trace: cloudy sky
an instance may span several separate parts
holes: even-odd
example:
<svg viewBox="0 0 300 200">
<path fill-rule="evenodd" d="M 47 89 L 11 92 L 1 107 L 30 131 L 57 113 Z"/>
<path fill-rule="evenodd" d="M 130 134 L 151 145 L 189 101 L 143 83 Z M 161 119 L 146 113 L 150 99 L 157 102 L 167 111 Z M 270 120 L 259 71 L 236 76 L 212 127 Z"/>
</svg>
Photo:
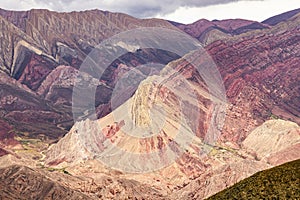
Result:
<svg viewBox="0 0 300 200">
<path fill-rule="evenodd" d="M 283 12 L 295 9 L 300 8 L 300 4 L 299 0 L 230 0 L 0 0 L 0 7 L 4 9 L 19 10 L 27 10 L 33 8 L 44 8 L 57 11 L 67 11 L 95 9 L 107 10 L 117 12 L 123 12 L 138 17 L 142 18 L 157 17 L 184 23 L 191 23 L 201 18 L 205 18 L 210 20 L 219 19 L 240 18 L 261 21 L 267 18 Z"/>
</svg>

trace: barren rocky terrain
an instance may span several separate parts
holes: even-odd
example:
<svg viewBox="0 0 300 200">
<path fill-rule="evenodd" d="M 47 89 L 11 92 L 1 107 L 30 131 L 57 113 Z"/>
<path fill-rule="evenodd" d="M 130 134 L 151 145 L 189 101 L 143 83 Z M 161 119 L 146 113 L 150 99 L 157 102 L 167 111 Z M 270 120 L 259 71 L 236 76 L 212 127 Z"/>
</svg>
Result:
<svg viewBox="0 0 300 200">
<path fill-rule="evenodd" d="M 246 20 L 200 21 L 185 25 L 158 19 L 138 19 L 125 14 L 94 10 L 81 12 L 61 13 L 46 10 L 8 11 L 0 9 L 1 40 L 0 66 L 0 199 L 30 199 L 34 198 L 59 199 L 204 199 L 258 172 L 299 158 L 300 142 L 300 77 L 300 14 L 297 10 L 273 17 L 260 23 Z M 100 78 L 92 71 L 83 73 L 79 70 L 81 66 L 102 41 L 124 31 L 132 30 L 139 27 L 157 27 L 184 32 L 200 42 L 204 48 L 201 54 L 194 51 L 182 57 L 172 52 L 153 48 L 135 49 L 120 43 L 109 48 L 127 52 L 109 65 Z M 83 96 L 78 104 L 82 105 L 92 97 L 95 103 L 96 118 L 91 118 L 88 112 L 77 118 L 73 116 L 72 103 L 73 88 L 79 83 L 85 83 L 88 88 L 95 88 L 95 96 Z M 121 85 L 124 95 L 114 96 L 115 89 L 125 80 L 139 80 L 134 84 Z M 160 65 L 152 70 L 142 66 L 148 63 Z M 126 76 L 133 71 L 139 78 Z M 203 67 L 204 71 L 197 70 L 195 64 Z"/>
</svg>

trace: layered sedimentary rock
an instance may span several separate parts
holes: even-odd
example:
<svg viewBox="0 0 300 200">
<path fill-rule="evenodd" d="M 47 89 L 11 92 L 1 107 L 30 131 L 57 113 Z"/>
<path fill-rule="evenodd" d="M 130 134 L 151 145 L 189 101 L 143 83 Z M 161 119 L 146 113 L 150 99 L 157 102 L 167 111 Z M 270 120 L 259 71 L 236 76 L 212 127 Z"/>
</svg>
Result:
<svg viewBox="0 0 300 200">
<path fill-rule="evenodd" d="M 190 24 L 185 25 L 181 24 L 177 24 L 176 26 L 190 35 L 196 38 L 200 41 L 205 45 L 209 44 L 217 40 L 221 40 L 229 37 L 233 37 L 234 35 L 238 35 L 249 31 L 256 30 L 267 29 L 269 26 L 258 22 L 246 20 L 239 19 L 231 20 L 220 20 L 222 21 L 216 20 L 211 21 L 204 19 L 202 19 Z"/>
<path fill-rule="evenodd" d="M 57 127 L 57 125 L 64 121 L 71 119 L 70 113 L 63 111 L 60 106 L 55 108 L 52 103 L 45 100 L 41 98 L 27 87 L 19 83 L 14 79 L 3 73 L 0 73 L 0 82 L 1 86 L 0 89 L 1 99 L 0 103 L 1 113 L 1 119 L 5 120 L 9 124 L 10 130 L 7 130 L 7 133 L 12 132 L 10 133 L 16 132 L 21 133 L 28 132 L 33 137 L 41 136 L 43 135 L 47 138 L 55 139 L 66 132 Z"/>
<path fill-rule="evenodd" d="M 63 186 L 57 183 L 52 181 L 48 178 L 36 171 L 24 166 L 12 166 L 0 169 L 2 175 L 0 176 L 1 181 L 0 186 L 1 184 L 0 191 L 0 198 L 5 199 L 33 199 L 37 198 L 48 199 L 89 199 L 91 198 L 79 192 Z"/>
<path fill-rule="evenodd" d="M 165 51 L 153 49 L 137 49 L 122 43 L 110 48 L 130 51 L 113 62 L 100 77 L 79 72 L 79 68 L 86 55 L 90 53 L 99 42 L 119 32 L 138 27 L 164 27 L 174 29 L 172 24 L 163 20 L 141 20 L 122 14 L 96 11 L 65 13 L 57 13 L 44 10 L 33 10 L 26 12 L 13 12 L 0 10 L 3 31 L 1 47 L 5 53 L 1 56 L 0 92 L 1 122 L 4 131 L 0 135 L 1 142 L 9 145 L 18 138 L 26 148 L 15 154 L 4 146 L 0 146 L 1 164 L 18 163 L 24 165 L 29 164 L 33 168 L 42 168 L 40 172 L 45 173 L 46 181 L 39 179 L 40 174 L 31 178 L 41 180 L 37 183 L 28 181 L 20 185 L 46 188 L 50 189 L 50 193 L 37 193 L 32 195 L 41 195 L 60 194 L 63 190 L 69 194 L 92 198 L 185 199 L 203 199 L 261 170 L 295 159 L 299 159 L 299 95 L 299 54 L 300 50 L 299 31 L 299 14 L 294 14 L 275 23 L 263 24 L 244 20 L 208 21 L 202 20 L 190 25 L 175 25 L 206 44 L 205 50 L 211 57 L 191 54 L 179 59 L 178 55 Z M 73 125 L 73 117 L 71 112 L 72 89 L 76 81 L 86 81 L 97 90 L 95 96 L 83 96 L 82 103 L 88 98 L 94 98 L 97 117 L 104 117 L 98 120 L 83 119 Z M 133 69 L 141 78 L 136 87 L 120 87 L 127 94 L 126 99 L 113 95 L 113 91 L 124 79 L 136 79 L 128 75 Z M 225 87 L 223 99 L 212 77 L 220 72 Z M 166 66 L 161 72 L 159 67 L 153 72 L 146 67 L 136 67 L 151 62 Z M 194 63 L 206 66 L 210 76 L 205 76 L 195 68 Z M 3 182 L 12 180 L 4 174 L 14 175 L 9 171 L 21 168 L 13 168 L 2 169 L 4 175 Z M 48 149 L 49 138 L 53 142 L 66 133 L 64 137 Z M 22 168 L 21 173 L 31 177 L 31 170 Z M 12 193 L 20 190 L 8 186 L 4 190 Z M 33 156 L 34 147 L 40 151 Z M 279 118 L 284 120 L 266 121 Z M 74 175 L 71 178 L 63 173 Z M 111 113 L 113 103 L 115 111 Z M 56 171 L 48 174 L 44 171 Z"/>
<path fill-rule="evenodd" d="M 299 14 L 300 10 L 300 9 L 296 9 L 291 11 L 290 11 L 274 16 L 267 19 L 262 22 L 262 23 L 270 25 L 277 25 L 278 23 L 287 21 L 291 18 L 298 14 Z"/>
<path fill-rule="evenodd" d="M 35 49 L 34 53 L 45 56 L 61 64 L 67 64 L 78 68 L 89 52 L 103 40 L 112 36 L 120 32 L 139 27 L 159 27 L 174 28 L 171 24 L 163 20 L 140 20 L 124 14 L 105 12 L 97 10 L 83 12 L 61 13 L 53 12 L 46 10 L 32 10 L 25 12 L 17 12 L 1 10 L 1 14 L 4 26 L 5 25 L 9 27 L 6 29 L 14 29 L 15 31 L 8 30 L 10 34 L 16 32 L 20 36 L 12 40 L 8 39 L 3 42 L 14 43 L 10 45 L 15 44 L 21 40 L 25 40 L 31 46 L 25 45 L 21 45 L 32 51 Z M 18 60 L 18 63 L 23 63 L 14 74 L 21 73 L 30 59 L 24 60 L 26 56 L 24 56 Z M 31 53 L 18 52 L 14 53 L 19 53 L 7 58 L 8 62 L 11 59 L 17 59 L 19 54 L 28 55 Z M 2 63 L 0 64 L 8 69 L 16 68 L 16 66 L 11 66 L 10 63 Z M 8 49 L 13 52 L 15 47 Z M 53 63 L 49 63 L 54 67 Z M 39 63 L 42 64 L 41 60 Z"/>
<path fill-rule="evenodd" d="M 152 200 L 161 199 L 169 199 L 169 197 L 158 189 L 147 184 L 123 177 L 115 177 L 116 175 L 102 173 L 97 175 L 96 177 L 82 176 L 75 176 L 65 169 L 61 169 L 57 170 L 52 168 L 45 169 L 33 169 L 19 164 L 11 163 L 10 165 L 0 167 L 1 176 L 0 179 L 1 181 L 0 186 L 0 198 L 7 199 L 37 199 L 41 198 L 46 199 L 115 199 L 154 199 Z"/>
<path fill-rule="evenodd" d="M 161 72 L 159 76 L 151 76 L 141 83 L 134 96 L 106 117 L 102 118 L 99 122 L 90 120 L 79 122 L 71 129 L 72 134 L 69 134 L 49 151 L 49 157 L 47 162 L 57 164 L 65 161 L 72 162 L 78 159 L 81 160 L 84 156 L 88 159 L 103 153 L 102 151 L 110 148 L 107 143 L 107 138 L 114 145 L 119 146 L 125 151 L 133 153 L 148 154 L 154 151 L 161 151 L 159 155 L 154 155 L 153 160 L 163 160 L 168 165 L 173 161 L 173 157 L 176 157 L 183 153 L 183 149 L 182 145 L 186 146 L 185 142 L 189 143 L 196 136 L 203 139 L 208 138 L 206 134 L 211 125 L 209 121 L 214 112 L 213 110 L 218 108 L 218 104 L 213 102 L 207 88 L 203 82 L 203 88 L 195 86 L 196 82 L 201 81 L 200 75 L 195 71 L 190 73 L 191 66 L 184 60 L 171 63 Z M 129 160 L 135 159 L 132 153 L 126 157 L 116 148 L 116 153 L 120 158 L 110 158 L 113 162 L 118 160 L 120 169 Z M 152 170 L 153 165 L 158 165 L 155 162 L 143 169 L 143 162 L 136 160 L 136 166 L 129 170 L 137 171 Z M 73 151 L 69 151 L 70 155 L 64 154 L 61 148 L 74 148 Z M 76 141 L 80 148 L 72 143 Z M 196 123 L 194 119 L 200 120 Z M 75 158 L 75 154 L 80 155 Z M 139 159 L 144 159 L 142 155 Z M 194 110 L 194 114 L 190 111 Z"/>
<path fill-rule="evenodd" d="M 6 121 L 0 120 L 0 147 L 11 147 L 15 146 L 19 144 L 15 139 L 15 134 L 13 130 L 12 132 L 12 128 Z M 5 153 L 5 150 L 2 150 L 2 153 Z"/>
<path fill-rule="evenodd" d="M 0 62 L 2 77 L 6 75 L 12 77 L 8 83 L 17 81 L 19 87 L 34 95 L 36 99 L 30 103 L 32 107 L 17 108 L 16 102 L 10 105 L 11 109 L 3 111 L 5 114 L 0 116 L 8 121 L 16 129 L 21 132 L 27 131 L 36 134 L 53 134 L 50 129 L 55 129 L 54 134 L 56 138 L 64 134 L 66 129 L 69 129 L 73 123 L 71 112 L 72 95 L 72 85 L 69 80 L 62 80 L 62 78 L 75 76 L 82 62 L 86 57 L 101 41 L 121 32 L 135 28 L 144 27 L 162 27 L 176 29 L 169 22 L 157 19 L 147 20 L 143 20 L 134 18 L 125 14 L 105 12 L 97 10 L 83 12 L 61 13 L 53 12 L 46 10 L 14 11 L 8 11 L 0 9 L 1 31 L 1 50 Z M 163 53 L 159 50 L 153 50 L 149 49 L 139 51 L 138 55 L 130 52 L 114 62 L 107 70 L 103 77 L 96 77 L 102 80 L 102 84 L 98 87 L 97 104 L 97 110 L 99 117 L 104 116 L 110 112 L 111 108 L 109 104 L 109 99 L 111 95 L 113 87 L 119 77 L 118 72 L 122 64 L 126 66 L 128 71 L 136 66 L 151 62 L 156 62 L 166 64 L 173 59 L 178 58 L 175 54 Z M 14 94 L 6 94 L 3 90 L 3 98 L 15 98 Z M 56 69 L 59 65 L 70 66 L 65 69 Z M 7 104 L 1 106 L 2 109 L 6 109 Z M 28 121 L 34 122 L 29 126 Z M 134 93 L 135 89 L 129 92 Z M 26 117 L 27 122 L 23 123 Z M 7 86 L 2 86 L 2 90 Z M 120 105 L 124 102 L 120 100 Z M 44 125 L 40 125 L 42 120 Z M 37 102 L 43 102 L 42 105 Z M 29 96 L 25 94 L 22 96 Z"/>
<path fill-rule="evenodd" d="M 81 12 L 64 13 L 60 13 L 43 10 L 35 10 L 15 12 L 11 11 L 1 10 L 0 15 L 1 24 L 2 28 L 1 45 L 2 52 L 0 60 L 1 70 L 18 81 L 20 83 L 27 86 L 31 90 L 38 93 L 40 100 L 46 100 L 53 104 L 56 110 L 62 110 L 68 113 L 69 117 L 63 116 L 66 122 L 60 123 L 56 123 L 61 116 L 57 116 L 41 117 L 48 120 L 50 126 L 58 126 L 68 130 L 73 123 L 71 115 L 71 86 L 66 87 L 56 85 L 50 90 L 51 94 L 41 93 L 40 86 L 53 84 L 48 80 L 59 79 L 59 72 L 54 70 L 58 65 L 71 66 L 75 70 L 68 70 L 68 73 L 73 73 L 80 67 L 82 62 L 91 51 L 103 40 L 124 31 L 140 27 L 164 27 L 170 29 L 176 29 L 176 27 L 195 37 L 206 44 L 208 44 L 216 40 L 225 40 L 237 35 L 242 35 L 253 30 L 265 32 L 271 27 L 266 23 L 267 25 L 245 20 L 234 20 L 212 21 L 200 20 L 190 25 L 175 24 L 176 26 L 166 21 L 157 19 L 151 19 L 143 20 L 134 18 L 125 14 L 105 12 L 97 10 Z M 98 99 L 96 103 L 98 117 L 106 116 L 112 109 L 109 100 L 111 97 L 112 89 L 107 88 L 113 88 L 120 78 L 127 72 L 137 66 L 151 62 L 165 65 L 179 56 L 158 50 L 144 49 L 137 52 L 130 52 L 114 62 L 106 71 L 103 75 L 102 80 L 108 87 L 99 87 L 97 90 L 99 94 L 105 94 L 96 96 Z M 136 87 L 132 88 L 126 88 L 129 94 L 127 98 L 117 103 L 118 106 L 125 102 L 135 91 Z M 222 48 L 227 48 L 222 45 L 214 49 L 217 51 Z M 274 112 L 281 113 L 280 109 L 275 108 Z M 293 11 L 293 16 L 296 16 L 297 11 Z M 283 21 L 291 18 L 290 14 Z M 32 111 L 26 111 L 29 116 Z M 13 119 L 17 114 L 11 114 Z M 143 71 L 142 73 L 147 76 L 147 72 Z M 223 63 L 218 63 L 218 65 L 223 65 Z M 241 62 L 238 60 L 232 62 Z"/>
<path fill-rule="evenodd" d="M 299 82 L 298 52 L 298 26 L 299 16 L 297 15 L 289 21 L 281 23 L 270 29 L 244 33 L 232 38 L 214 42 L 206 47 L 219 69 L 225 85 L 228 101 L 226 105 L 226 119 L 220 136 L 212 144 L 206 135 L 213 111 L 216 106 L 208 86 L 199 74 L 184 58 L 171 63 L 157 76 L 150 77 L 141 84 L 133 97 L 109 115 L 97 121 L 83 121 L 76 123 L 71 131 L 61 140 L 50 148 L 47 154 L 46 161 L 48 165 L 66 166 L 71 165 L 76 168 L 75 172 L 82 171 L 79 163 L 92 162 L 94 166 L 104 166 L 121 171 L 125 177 L 127 172 L 138 172 L 153 169 L 147 176 L 133 175 L 134 179 L 152 183 L 153 188 L 156 184 L 151 178 L 159 176 L 158 180 L 169 186 L 168 192 L 172 193 L 172 198 L 193 199 L 201 199 L 209 196 L 261 170 L 295 159 L 299 159 L 299 155 L 292 153 L 299 149 L 299 113 L 299 94 L 296 89 Z M 184 139 L 175 137 L 176 133 L 180 134 L 180 127 L 184 127 Z M 297 123 L 280 120 L 266 121 L 273 118 L 283 118 Z M 199 118 L 192 113 L 196 108 L 201 114 Z M 274 159 L 283 152 L 286 159 Z M 183 99 L 183 107 L 179 102 L 178 95 Z M 202 57 L 197 57 L 197 63 L 203 62 Z M 65 152 L 65 147 L 73 149 L 74 151 Z M 132 130 L 132 124 L 141 128 Z M 200 102 L 195 108 L 193 102 Z M 192 90 L 196 96 L 190 95 Z M 169 86 L 168 80 L 173 80 Z M 169 67 L 175 71 L 174 75 Z M 177 90 L 171 90 L 172 86 Z M 181 121 L 182 117 L 186 120 Z M 149 132 L 148 127 L 152 128 Z"/>
</svg>

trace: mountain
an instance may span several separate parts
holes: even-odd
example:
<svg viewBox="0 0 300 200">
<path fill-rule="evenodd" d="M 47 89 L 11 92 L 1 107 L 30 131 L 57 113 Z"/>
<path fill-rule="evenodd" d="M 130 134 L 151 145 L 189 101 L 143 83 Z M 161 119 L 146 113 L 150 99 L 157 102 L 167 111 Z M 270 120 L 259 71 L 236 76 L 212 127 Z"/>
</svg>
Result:
<svg viewBox="0 0 300 200">
<path fill-rule="evenodd" d="M 5 111 L 1 118 L 10 122 L 13 128 L 18 132 L 27 132 L 40 137 L 46 137 L 53 134 L 50 138 L 56 138 L 66 133 L 74 123 L 71 110 L 73 82 L 68 79 L 77 73 L 82 63 L 90 52 L 102 41 L 118 33 L 140 27 L 161 27 L 176 30 L 177 27 L 206 44 L 219 39 L 223 39 L 252 30 L 266 29 L 268 26 L 251 21 L 243 20 L 232 20 L 214 21 L 200 20 L 190 25 L 174 24 L 164 20 L 156 19 L 139 19 L 120 13 L 111 13 L 106 11 L 94 10 L 81 12 L 61 13 L 44 10 L 16 11 L 9 11 L 1 9 L 0 15 L 2 35 L 1 44 L 2 53 L 0 57 L 1 75 L 4 84 L 3 88 L 11 88 L 10 84 L 18 83 L 17 89 L 2 91 L 7 95 L 19 101 L 28 101 L 13 93 L 9 94 L 6 92 L 20 89 L 33 94 L 26 94 L 22 96 L 29 96 L 34 95 L 35 108 L 23 107 L 11 104 L 2 103 L 1 108 L 5 110 L 11 110 L 6 107 L 12 108 L 15 112 L 11 114 Z M 151 62 L 165 65 L 171 61 L 179 58 L 178 55 L 161 51 L 156 49 L 144 49 L 138 52 L 129 52 L 125 55 L 111 64 L 101 78 L 101 83 L 97 83 L 97 114 L 99 118 L 104 116 L 111 112 L 110 101 L 112 91 L 117 81 L 123 73 L 137 66 Z M 30 117 L 30 121 L 35 123 L 29 125 L 23 117 L 16 117 L 24 113 Z M 136 89 L 128 89 L 131 96 Z M 220 32 L 222 36 L 218 37 L 216 31 Z M 119 104 L 123 103 L 129 98 L 122 100 Z M 147 72 L 141 72 L 147 76 Z"/>
<path fill-rule="evenodd" d="M 165 182 L 170 188 L 170 197 L 185 199 L 203 199 L 257 172 L 295 159 L 299 159 L 299 155 L 295 154 L 299 149 L 299 97 L 298 86 L 299 80 L 298 51 L 291 51 L 297 49 L 300 44 L 298 40 L 298 24 L 300 16 L 296 15 L 292 20 L 267 29 L 256 30 L 213 42 L 205 47 L 220 72 L 226 91 L 226 116 L 223 128 L 219 137 L 209 132 L 209 127 L 219 127 L 222 110 L 222 99 L 218 99 L 213 93 L 208 96 L 210 83 L 203 80 L 197 70 L 193 69 L 187 60 L 193 60 L 201 66 L 207 64 L 212 67 L 211 63 L 197 54 L 192 53 L 165 66 L 159 75 L 149 77 L 141 83 L 133 96 L 127 101 L 111 113 L 97 121 L 88 120 L 77 122 L 66 136 L 57 143 L 49 148 L 46 154 L 45 165 L 60 167 L 72 166 L 77 171 L 84 171 L 80 165 L 88 161 L 95 169 L 101 166 L 105 168 L 110 167 L 121 172 L 124 177 L 128 173 L 147 172 L 148 178 L 136 175 L 135 179 L 156 184 L 151 177 L 158 177 L 159 182 Z M 148 131 L 149 124 L 163 128 Z"/>
<path fill-rule="evenodd" d="M 262 22 L 264 24 L 272 25 L 273 26 L 281 22 L 283 22 L 288 20 L 294 16 L 298 14 L 299 14 L 300 10 L 300 9 L 294 9 L 296 10 L 289 11 L 272 17 L 267 19 Z"/>
<path fill-rule="evenodd" d="M 300 161 L 296 160 L 261 172 L 259 172 L 227 189 L 207 199 L 255 199 L 268 198 L 291 199 L 296 199 L 300 198 L 299 182 L 300 178 L 299 176 L 300 172 Z"/>
<path fill-rule="evenodd" d="M 47 10 L 9 11 L 1 9 L 0 14 L 2 36 L 1 42 L 0 71 L 1 95 L 2 99 L 0 103 L 1 113 L 0 118 L 10 124 L 10 130 L 22 136 L 29 135 L 29 138 L 45 138 L 50 141 L 54 141 L 66 133 L 73 126 L 72 101 L 72 89 L 74 85 L 74 77 L 79 73 L 79 69 L 82 63 L 101 41 L 121 32 L 139 27 L 162 27 L 175 30 L 178 29 L 168 21 L 157 19 L 139 19 L 120 13 L 113 13 L 96 10 L 80 12 L 62 13 L 52 12 Z M 179 58 L 176 54 L 156 49 L 143 49 L 136 52 L 130 52 L 111 63 L 101 78 L 100 82 L 96 83 L 97 91 L 96 97 L 97 115 L 99 119 L 112 111 L 110 99 L 115 85 L 124 73 L 128 72 L 137 66 L 143 65 L 147 63 L 156 63 L 164 65 Z M 212 22 L 227 31 L 252 22 L 244 20 L 228 20 L 220 22 Z M 128 87 L 128 97 L 119 100 L 118 105 L 122 104 L 134 93 L 137 88 Z M 144 77 L 148 76 L 148 71 L 138 67 Z M 201 27 L 195 29 L 201 32 L 207 31 Z M 193 36 L 187 28 L 179 27 Z"/>
<path fill-rule="evenodd" d="M 20 133 L 27 132 L 33 137 L 56 139 L 63 135 L 74 123 L 71 109 L 73 84 L 71 77 L 77 75 L 80 66 L 90 52 L 103 40 L 120 32 L 139 27 L 157 27 L 176 28 L 166 21 L 157 19 L 147 20 L 142 20 L 134 18 L 125 14 L 105 12 L 96 10 L 82 12 L 62 13 L 53 12 L 46 10 L 14 11 L 8 11 L 0 9 L 1 31 L 1 57 L 0 61 L 1 71 L 1 105 L 1 119 L 9 122 L 13 130 Z M 128 66 L 128 70 L 135 66 L 149 62 L 156 62 L 166 64 L 179 56 L 166 53 L 162 55 L 159 50 L 144 49 L 137 54 L 130 53 L 112 63 L 103 78 L 102 83 L 97 83 L 99 96 L 98 109 L 99 117 L 106 115 L 111 109 L 108 101 L 111 95 L 113 86 L 118 75 L 115 70 L 121 71 L 121 62 Z"/>
<path fill-rule="evenodd" d="M 223 39 L 244 33 L 249 31 L 256 30 L 266 29 L 270 27 L 266 24 L 261 23 L 253 21 L 240 19 L 220 20 L 216 20 L 210 21 L 205 19 L 201 19 L 191 24 L 175 24 L 178 28 L 184 31 L 192 36 L 196 38 L 204 44 L 209 44 L 217 40 Z"/>
<path fill-rule="evenodd" d="M 4 198 L 21 198 L 25 191 L 24 198 L 45 195 L 77 195 L 83 198 L 126 199 L 201 199 L 206 198 L 258 172 L 299 158 L 300 116 L 299 65 L 300 61 L 299 12 L 276 24 L 255 22 L 243 19 L 215 21 L 201 20 L 188 25 L 157 19 L 139 19 L 123 14 L 96 10 L 80 12 L 60 13 L 46 10 L 14 11 L 0 10 L 1 30 L 0 77 L 0 161 L 1 179 L 3 183 Z M 144 35 L 151 33 L 151 27 L 161 31 L 152 32 L 149 44 L 155 47 L 162 44 L 176 50 L 137 46 L 133 41 L 126 43 L 114 39 L 123 39 L 124 31 L 131 37 L 135 28 L 140 28 Z M 115 54 L 120 55 L 101 71 L 94 70 L 93 66 L 102 66 Z M 28 178 L 18 188 L 14 188 L 22 174 Z M 144 38 L 134 34 L 136 40 Z M 27 191 L 41 191 L 41 193 L 31 193 Z M 195 50 L 194 45 L 202 48 Z M 82 98 L 76 99 L 76 94 Z"/>
</svg>

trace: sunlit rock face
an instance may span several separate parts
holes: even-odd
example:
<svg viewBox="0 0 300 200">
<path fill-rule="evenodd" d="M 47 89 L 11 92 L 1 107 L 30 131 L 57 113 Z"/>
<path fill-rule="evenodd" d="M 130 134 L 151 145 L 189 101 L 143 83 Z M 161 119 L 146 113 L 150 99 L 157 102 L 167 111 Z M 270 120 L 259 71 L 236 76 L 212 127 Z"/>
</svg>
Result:
<svg viewBox="0 0 300 200">
<path fill-rule="evenodd" d="M 253 152 L 258 160 L 263 160 L 272 165 L 279 165 L 291 160 L 297 159 L 299 157 L 292 151 L 296 151 L 299 149 L 300 141 L 300 137 L 299 126 L 295 123 L 287 121 L 281 120 L 271 120 L 266 122 L 251 132 L 248 136 L 243 142 L 243 148 L 250 153 Z"/>
<path fill-rule="evenodd" d="M 210 125 L 210 121 L 214 111 L 219 105 L 215 103 L 208 91 L 207 87 L 201 78 L 199 74 L 194 71 L 188 72 L 192 67 L 183 59 L 169 64 L 161 71 L 159 75 L 150 76 L 139 85 L 138 89 L 132 98 L 105 117 L 97 121 L 93 121 L 89 120 L 76 123 L 69 134 L 62 139 L 57 145 L 52 146 L 48 153 L 49 157 L 48 161 L 50 164 L 64 161 L 71 162 L 75 160 L 81 161 L 85 156 L 89 159 L 99 157 L 99 160 L 108 165 L 121 171 L 143 172 L 150 171 L 155 171 L 171 164 L 187 150 L 191 148 L 189 145 L 195 140 L 198 142 L 204 141 Z M 74 142 L 83 146 L 74 152 L 69 150 L 66 156 L 61 147 L 71 148 Z M 225 102 L 221 102 L 225 106 Z"/>
</svg>

